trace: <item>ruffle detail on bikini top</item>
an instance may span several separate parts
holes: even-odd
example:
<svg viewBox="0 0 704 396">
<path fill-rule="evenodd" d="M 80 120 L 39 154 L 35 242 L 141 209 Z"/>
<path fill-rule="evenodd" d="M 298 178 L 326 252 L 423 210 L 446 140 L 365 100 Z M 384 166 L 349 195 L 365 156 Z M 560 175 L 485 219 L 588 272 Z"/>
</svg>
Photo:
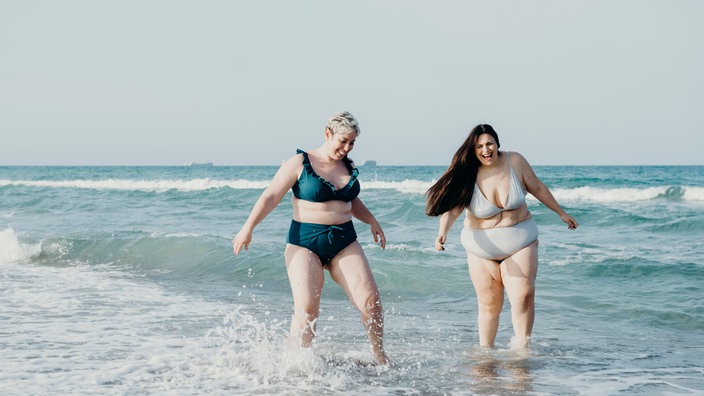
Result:
<svg viewBox="0 0 704 396">
<path fill-rule="evenodd" d="M 334 185 L 330 182 L 316 173 L 311 164 L 307 153 L 300 149 L 296 149 L 297 154 L 303 154 L 303 162 L 304 170 L 298 180 L 292 189 L 294 194 L 297 198 L 315 202 L 323 202 L 333 200 L 340 200 L 348 202 L 356 198 L 359 193 L 359 184 L 357 178 L 359 174 L 358 169 L 352 166 L 352 161 L 346 157 L 343 160 L 350 173 L 350 180 L 343 188 L 336 190 Z M 330 189 L 327 193 L 320 188 L 326 186 Z M 315 179 L 318 183 L 310 183 Z"/>
</svg>

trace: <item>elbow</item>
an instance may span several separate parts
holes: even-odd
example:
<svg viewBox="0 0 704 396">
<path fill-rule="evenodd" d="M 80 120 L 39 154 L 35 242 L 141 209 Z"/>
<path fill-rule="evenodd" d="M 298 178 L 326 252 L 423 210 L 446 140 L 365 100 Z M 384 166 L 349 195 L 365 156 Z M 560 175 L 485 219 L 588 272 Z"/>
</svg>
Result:
<svg viewBox="0 0 704 396">
<path fill-rule="evenodd" d="M 539 182 L 533 186 L 530 187 L 532 188 L 527 188 L 527 192 L 537 198 L 543 197 L 545 193 L 549 191 L 547 187 L 547 186 L 541 182 Z"/>
<path fill-rule="evenodd" d="M 283 198 L 283 194 L 282 196 L 278 196 L 268 191 L 266 191 L 261 195 L 261 199 L 266 206 L 269 207 L 274 207 L 278 205 L 281 201 Z"/>
<path fill-rule="evenodd" d="M 458 206 L 448 211 L 448 216 L 453 222 L 462 214 L 463 208 L 462 208 Z"/>
</svg>

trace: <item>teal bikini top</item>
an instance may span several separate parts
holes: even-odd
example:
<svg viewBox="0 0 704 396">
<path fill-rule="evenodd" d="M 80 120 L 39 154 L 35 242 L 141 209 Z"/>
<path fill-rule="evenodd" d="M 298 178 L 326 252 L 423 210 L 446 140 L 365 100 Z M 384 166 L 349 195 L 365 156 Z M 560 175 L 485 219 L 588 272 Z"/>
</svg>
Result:
<svg viewBox="0 0 704 396">
<path fill-rule="evenodd" d="M 303 170 L 297 182 L 293 185 L 292 190 L 294 196 L 299 199 L 315 202 L 323 202 L 335 200 L 350 202 L 358 196 L 360 191 L 360 185 L 357 179 L 358 173 L 358 169 L 352 166 L 352 161 L 346 157 L 342 160 L 349 171 L 351 176 L 350 181 L 343 188 L 336 190 L 333 184 L 316 174 L 311 164 L 307 153 L 297 148 L 297 154 L 303 154 Z"/>
</svg>

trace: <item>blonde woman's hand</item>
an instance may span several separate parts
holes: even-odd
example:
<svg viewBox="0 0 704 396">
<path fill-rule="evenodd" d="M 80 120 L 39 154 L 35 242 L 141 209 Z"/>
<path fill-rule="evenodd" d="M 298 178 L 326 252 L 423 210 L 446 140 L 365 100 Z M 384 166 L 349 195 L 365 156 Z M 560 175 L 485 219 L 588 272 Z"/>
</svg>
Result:
<svg viewBox="0 0 704 396">
<path fill-rule="evenodd" d="M 378 242 L 382 248 L 383 249 L 385 249 L 386 243 L 386 238 L 384 233 L 381 227 L 378 223 L 379 222 L 374 221 L 370 226 L 374 241 L 374 242 Z"/>
<path fill-rule="evenodd" d="M 233 246 L 233 251 L 235 255 L 238 255 L 243 246 L 245 250 L 248 250 L 248 247 L 251 241 L 252 235 L 251 231 L 240 230 L 236 236 L 234 237 L 232 242 Z"/>
</svg>

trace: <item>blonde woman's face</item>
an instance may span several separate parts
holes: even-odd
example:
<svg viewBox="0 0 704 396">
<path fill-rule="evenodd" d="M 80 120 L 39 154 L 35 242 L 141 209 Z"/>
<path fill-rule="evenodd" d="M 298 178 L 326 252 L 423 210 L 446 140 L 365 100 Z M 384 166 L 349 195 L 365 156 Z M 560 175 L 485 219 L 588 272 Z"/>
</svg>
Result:
<svg viewBox="0 0 704 396">
<path fill-rule="evenodd" d="M 346 133 L 333 133 L 328 130 L 326 132 L 326 136 L 330 151 L 330 157 L 339 161 L 350 153 L 354 147 L 358 135 L 356 132 Z"/>
</svg>

